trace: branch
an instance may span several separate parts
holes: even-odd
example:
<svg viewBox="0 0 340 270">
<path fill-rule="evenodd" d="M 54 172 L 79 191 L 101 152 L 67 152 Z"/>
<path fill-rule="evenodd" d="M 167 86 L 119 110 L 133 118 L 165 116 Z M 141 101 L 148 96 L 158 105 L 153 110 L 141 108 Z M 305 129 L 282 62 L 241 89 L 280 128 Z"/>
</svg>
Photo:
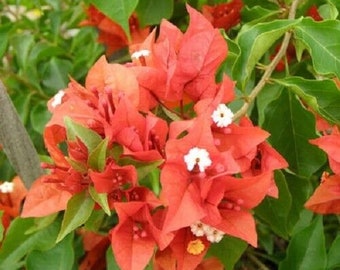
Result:
<svg viewBox="0 0 340 270">
<path fill-rule="evenodd" d="M 42 170 L 40 167 L 40 160 L 31 140 L 16 111 L 7 93 L 6 89 L 1 80 L 0 81 L 0 144 L 2 144 L 3 149 L 16 172 L 24 182 L 27 188 L 29 188 L 35 179 L 42 175 Z"/>
<path fill-rule="evenodd" d="M 261 91 L 271 76 L 275 68 L 279 62 L 286 53 L 291 37 L 291 32 L 286 32 L 283 40 L 280 49 L 272 61 L 265 69 L 265 71 L 262 77 L 258 83 L 247 98 L 246 102 L 243 105 L 235 114 L 233 118 L 233 122 L 234 121 L 240 118 L 247 113 L 247 111 L 250 105 Z M 291 5 L 288 17 L 288 19 L 294 19 L 295 17 L 296 11 L 299 1 L 300 0 L 294 0 Z"/>
</svg>

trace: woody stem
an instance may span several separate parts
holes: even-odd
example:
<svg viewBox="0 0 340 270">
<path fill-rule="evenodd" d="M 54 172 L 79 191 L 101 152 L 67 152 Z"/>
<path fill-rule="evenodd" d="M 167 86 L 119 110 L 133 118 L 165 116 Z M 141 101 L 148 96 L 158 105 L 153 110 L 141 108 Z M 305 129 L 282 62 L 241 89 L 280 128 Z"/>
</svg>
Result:
<svg viewBox="0 0 340 270">
<path fill-rule="evenodd" d="M 283 39 L 282 44 L 278 52 L 271 62 L 264 70 L 265 70 L 263 75 L 260 80 L 247 98 L 246 101 L 240 109 L 234 114 L 233 121 L 234 121 L 240 118 L 247 113 L 247 110 L 254 100 L 264 87 L 267 82 L 271 76 L 275 68 L 279 62 L 286 53 L 291 37 L 291 32 L 287 31 L 289 32 L 286 32 Z M 294 19 L 295 17 L 296 11 L 299 1 L 300 0 L 294 0 L 290 8 L 289 12 L 288 19 Z"/>
</svg>

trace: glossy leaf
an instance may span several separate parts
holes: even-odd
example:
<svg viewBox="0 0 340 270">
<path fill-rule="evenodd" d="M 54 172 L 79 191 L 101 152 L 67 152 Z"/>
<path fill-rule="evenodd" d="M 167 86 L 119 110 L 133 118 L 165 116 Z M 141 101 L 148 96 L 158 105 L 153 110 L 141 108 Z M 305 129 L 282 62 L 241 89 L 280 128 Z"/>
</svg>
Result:
<svg viewBox="0 0 340 270">
<path fill-rule="evenodd" d="M 340 21 L 330 20 L 322 22 L 316 22 L 309 18 L 305 18 L 293 29 L 295 38 L 303 42 L 306 46 L 308 50 L 311 55 L 314 67 L 317 72 L 321 74 L 333 74 L 340 78 L 340 43 L 339 39 L 340 31 Z"/>
<path fill-rule="evenodd" d="M 32 34 L 28 33 L 22 33 L 16 35 L 12 37 L 11 44 L 15 50 L 18 61 L 19 66 L 24 69 L 25 69 L 28 64 L 29 64 L 27 60 L 29 52 L 34 43 L 34 37 Z"/>
<path fill-rule="evenodd" d="M 69 270 L 73 269 L 74 257 L 74 249 L 73 244 L 74 232 L 66 237 L 54 247 L 50 249 L 42 251 L 35 250 L 29 253 L 26 262 L 27 270 L 47 270 L 45 269 L 54 270 Z"/>
<path fill-rule="evenodd" d="M 293 28 L 300 20 L 277 20 L 265 23 L 260 23 L 245 29 L 244 31 L 241 31 L 238 37 L 237 42 L 241 50 L 241 52 L 234 65 L 233 70 L 233 76 L 238 82 L 242 82 L 240 86 L 242 90 L 245 88 L 246 84 L 249 79 L 252 72 L 255 66 L 262 57 L 275 42 L 287 31 Z"/>
<path fill-rule="evenodd" d="M 173 12 L 173 7 L 174 5 L 173 0 L 161 0 L 163 1 L 155 0 L 139 0 L 136 10 L 138 17 L 141 26 L 150 25 L 155 25 L 160 23 L 162 19 L 169 19 L 171 16 Z"/>
<path fill-rule="evenodd" d="M 125 32 L 128 36 L 130 35 L 129 22 L 129 18 L 132 13 L 136 7 L 138 3 L 138 0 L 117 0 L 113 1 L 101 0 L 91 0 L 90 2 L 97 7 L 100 11 L 106 15 L 111 19 L 121 25 Z"/>
<path fill-rule="evenodd" d="M 65 212 L 60 231 L 57 238 L 57 242 L 59 242 L 68 234 L 86 222 L 90 215 L 93 209 L 95 203 L 89 195 L 84 191 L 73 196 L 69 201 L 67 205 L 67 208 Z"/>
<path fill-rule="evenodd" d="M 93 200 L 99 204 L 106 214 L 110 216 L 111 214 L 111 212 L 108 204 L 107 195 L 106 193 L 97 193 L 94 187 L 92 186 L 89 187 L 89 192 Z"/>
<path fill-rule="evenodd" d="M 260 205 L 256 208 L 255 212 L 258 217 L 266 222 L 274 232 L 284 238 L 288 238 L 289 230 L 287 224 L 287 219 L 292 203 L 292 197 L 288 189 L 285 178 L 282 172 L 278 171 L 275 174 L 275 181 L 277 186 L 279 190 L 279 198 L 266 197 Z"/>
<path fill-rule="evenodd" d="M 263 124 L 263 128 L 271 133 L 269 140 L 274 148 L 280 153 L 282 154 L 289 164 L 289 169 L 299 175 L 307 177 L 311 176 L 316 171 L 325 163 L 325 155 L 320 151 L 311 145 L 308 140 L 317 137 L 315 131 L 315 120 L 313 115 L 302 107 L 301 104 L 293 93 L 291 93 L 284 89 L 279 98 L 275 100 L 267 106 L 266 112 L 266 118 Z"/>
<path fill-rule="evenodd" d="M 88 149 L 88 152 L 91 153 L 102 141 L 102 139 L 100 135 L 93 131 L 75 122 L 74 122 L 71 118 L 67 117 L 64 119 L 67 131 L 67 136 L 69 140 L 76 140 L 76 138 L 78 138 L 85 144 Z"/>
<path fill-rule="evenodd" d="M 0 26 L 0 41 L 1 39 L 0 47 L 0 57 L 1 59 L 6 51 L 8 45 L 9 37 L 10 36 L 9 33 L 12 27 L 12 25 L 10 24 L 5 24 Z"/>
<path fill-rule="evenodd" d="M 40 134 L 42 134 L 47 122 L 49 121 L 51 117 L 51 113 L 47 110 L 47 105 L 44 103 L 38 103 L 31 109 L 30 116 L 30 121 L 34 130 Z"/>
<path fill-rule="evenodd" d="M 214 244 L 210 246 L 206 256 L 209 257 L 217 257 L 223 264 L 226 270 L 232 270 L 239 259 L 247 247 L 247 243 L 237 238 L 236 238 L 229 236 L 224 236 L 222 240 L 217 244 Z"/>
<path fill-rule="evenodd" d="M 336 124 L 340 124 L 340 92 L 333 80 L 309 80 L 299 77 L 286 77 L 288 78 L 274 80 L 275 82 L 286 87 L 291 90 L 295 93 L 313 110 L 332 123 Z"/>
<path fill-rule="evenodd" d="M 60 226 L 60 222 L 54 222 L 49 226 L 43 229 L 31 234 L 26 234 L 27 229 L 29 229 L 34 223 L 34 218 L 16 218 L 11 224 L 4 240 L 1 247 L 0 252 L 0 269 L 17 269 L 22 264 L 22 260 L 25 255 L 32 250 L 41 250 L 48 249 L 54 246 L 55 242 Z"/>
<path fill-rule="evenodd" d="M 323 231 L 322 217 L 318 215 L 314 220 L 308 227 L 296 233 L 292 238 L 288 247 L 287 251 L 287 255 L 285 259 L 281 262 L 279 266 L 279 270 L 284 270 L 288 269 L 293 270 L 315 270 L 326 269 L 327 261 L 324 232 Z"/>
</svg>

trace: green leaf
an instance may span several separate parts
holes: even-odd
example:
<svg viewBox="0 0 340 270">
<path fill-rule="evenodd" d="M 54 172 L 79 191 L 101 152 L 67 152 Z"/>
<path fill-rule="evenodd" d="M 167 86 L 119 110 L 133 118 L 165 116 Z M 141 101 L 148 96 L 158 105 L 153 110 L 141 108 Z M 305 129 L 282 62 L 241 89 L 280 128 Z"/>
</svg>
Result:
<svg viewBox="0 0 340 270">
<path fill-rule="evenodd" d="M 287 255 L 285 259 L 279 264 L 279 270 L 287 270 L 285 269 L 294 270 L 315 270 L 326 269 L 327 259 L 326 255 L 325 240 L 322 221 L 322 216 L 317 216 L 311 224 L 306 228 L 296 233 L 292 238 L 289 244 L 287 251 Z"/>
<path fill-rule="evenodd" d="M 91 3 L 95 6 L 103 13 L 111 19 L 119 24 L 123 29 L 129 38 L 130 34 L 129 23 L 129 18 L 132 13 L 135 9 L 138 3 L 138 0 L 117 0 L 113 1 L 101 0 L 92 0 Z"/>
<path fill-rule="evenodd" d="M 0 58 L 1 60 L 3 56 L 7 49 L 10 33 L 10 32 L 12 28 L 12 24 L 8 23 L 0 26 Z"/>
<path fill-rule="evenodd" d="M 304 109 L 294 94 L 284 89 L 281 94 L 280 97 L 269 104 L 265 112 L 266 118 L 263 124 L 263 128 L 271 133 L 269 140 L 273 147 L 283 155 L 289 164 L 290 170 L 300 175 L 308 178 L 324 164 L 326 160 L 324 153 L 309 143 L 309 140 L 317 137 L 315 130 L 315 120 L 313 115 Z"/>
<path fill-rule="evenodd" d="M 334 81 L 330 80 L 309 80 L 299 77 L 286 77 L 288 78 L 273 80 L 277 83 L 286 87 L 291 90 L 301 98 L 307 105 L 324 118 L 334 124 L 340 125 L 340 92 L 336 85 Z"/>
<path fill-rule="evenodd" d="M 54 57 L 52 57 L 46 64 L 45 62 L 44 68 L 42 72 L 42 84 L 49 89 L 51 93 L 49 94 L 53 94 L 57 91 L 66 87 L 69 81 L 69 73 L 70 73 L 72 69 L 72 65 L 71 61 Z"/>
<path fill-rule="evenodd" d="M 106 214 L 110 216 L 111 214 L 111 212 L 108 204 L 107 195 L 106 193 L 97 193 L 97 192 L 93 186 L 89 186 L 89 192 L 93 200 L 99 204 Z"/>
<path fill-rule="evenodd" d="M 262 202 L 255 210 L 256 215 L 267 223 L 274 232 L 283 238 L 287 239 L 289 234 L 289 230 L 287 224 L 287 219 L 292 203 L 292 198 L 287 186 L 285 177 L 281 171 L 275 171 L 275 181 L 277 186 L 279 190 L 279 197 L 278 199 L 267 196 Z"/>
<path fill-rule="evenodd" d="M 120 270 L 119 266 L 118 266 L 114 257 L 113 252 L 111 246 L 107 249 L 106 254 L 106 261 L 107 265 L 106 263 L 107 270 Z"/>
<path fill-rule="evenodd" d="M 279 9 L 269 9 L 256 5 L 258 6 L 251 7 L 245 6 L 242 10 L 241 14 L 242 18 L 242 22 L 247 23 L 249 22 L 252 25 L 272 19 L 278 16 L 281 12 Z"/>
<path fill-rule="evenodd" d="M 48 110 L 46 104 L 46 102 L 39 102 L 41 103 L 36 103 L 32 109 L 31 107 L 30 117 L 30 121 L 34 130 L 40 134 L 42 134 L 47 122 L 51 119 L 51 114 Z"/>
<path fill-rule="evenodd" d="M 102 141 L 102 140 L 101 136 L 92 130 L 85 127 L 75 122 L 70 118 L 66 116 L 64 120 L 67 132 L 67 136 L 68 140 L 75 141 L 77 137 L 78 138 L 85 144 L 87 148 L 89 153 L 91 153 Z"/>
<path fill-rule="evenodd" d="M 106 214 L 103 210 L 94 210 L 91 214 L 88 220 L 85 222 L 84 227 L 87 230 L 95 232 L 99 232 L 100 231 L 104 221 Z"/>
<path fill-rule="evenodd" d="M 16 219 L 12 221 L 5 238 L 2 244 L 0 251 L 0 270 L 14 269 L 18 269 L 22 264 L 22 260 L 26 254 L 33 250 L 41 250 L 48 249 L 54 246 L 60 226 L 59 220 L 51 224 L 47 227 L 32 234 L 26 234 L 26 231 L 34 225 L 34 218 L 28 218 L 24 219 L 20 218 L 16 218 Z"/>
<path fill-rule="evenodd" d="M 340 258 L 339 254 L 340 246 L 340 235 L 338 234 L 334 241 L 333 241 L 328 253 L 327 268 L 329 270 L 335 269 L 339 269 L 340 265 Z"/>
<path fill-rule="evenodd" d="M 57 242 L 59 242 L 68 234 L 77 228 L 85 223 L 90 216 L 93 209 L 95 203 L 89 195 L 84 190 L 83 192 L 76 194 L 68 201 L 61 228 L 57 238 Z"/>
<path fill-rule="evenodd" d="M 221 241 L 219 243 L 213 244 L 209 247 L 209 249 L 207 253 L 207 257 L 217 257 L 223 264 L 226 270 L 230 270 L 234 269 L 234 265 L 239 259 L 247 247 L 247 243 L 241 240 L 240 239 L 225 235 Z"/>
<path fill-rule="evenodd" d="M 105 138 L 105 139 L 101 141 L 93 151 L 89 154 L 88 161 L 89 166 L 93 169 L 97 171 L 102 172 L 103 171 L 105 167 L 106 161 L 108 142 L 108 138 Z"/>
<path fill-rule="evenodd" d="M 34 225 L 26 231 L 26 234 L 30 234 L 36 232 L 45 228 L 51 224 L 55 221 L 58 215 L 58 213 L 56 213 L 44 217 L 36 218 L 34 220 Z"/>
<path fill-rule="evenodd" d="M 319 13 L 324 20 L 328 20 L 328 19 L 332 20 L 336 20 L 339 14 L 339 13 L 336 7 L 332 2 L 328 2 L 327 4 L 321 5 L 318 9 Z"/>
<path fill-rule="evenodd" d="M 136 10 L 138 17 L 141 26 L 151 25 L 155 25 L 160 23 L 162 19 L 168 19 L 172 16 L 174 5 L 173 0 L 161 0 L 163 1 L 155 0 L 139 0 Z"/>
<path fill-rule="evenodd" d="M 302 211 L 304 211 L 304 205 L 307 200 L 310 196 L 313 190 L 310 179 L 303 178 L 289 173 L 285 172 L 285 176 L 287 185 L 292 198 L 293 198 L 291 208 L 289 214 L 287 218 L 287 223 L 290 233 L 295 227 L 296 223 L 300 220 Z"/>
<path fill-rule="evenodd" d="M 26 263 L 27 270 L 71 270 L 73 266 L 74 260 L 74 250 L 73 243 L 74 233 L 71 233 L 55 246 L 49 250 L 43 251 L 39 251 L 35 250 L 29 253 L 27 258 Z"/>
<path fill-rule="evenodd" d="M 277 20 L 272 22 L 261 23 L 248 27 L 244 27 L 245 31 L 241 31 L 237 39 L 237 42 L 241 50 L 241 52 L 237 59 L 233 68 L 233 78 L 240 82 L 241 82 L 240 89 L 244 89 L 246 85 L 255 66 L 261 58 L 276 41 L 286 32 L 294 27 L 300 20 Z"/>
<path fill-rule="evenodd" d="M 293 29 L 295 38 L 299 40 L 305 44 L 312 58 L 314 69 L 320 74 L 333 74 L 340 78 L 340 38 L 339 40 L 340 32 L 340 21 L 330 20 L 325 21 L 321 22 L 316 22 L 309 18 L 305 18 Z"/>
<path fill-rule="evenodd" d="M 19 66 L 21 68 L 25 69 L 27 65 L 31 64 L 27 61 L 29 52 L 34 43 L 34 37 L 32 34 L 28 33 L 21 33 L 23 34 L 18 34 L 12 37 L 11 42 L 12 45 L 16 54 Z"/>
</svg>

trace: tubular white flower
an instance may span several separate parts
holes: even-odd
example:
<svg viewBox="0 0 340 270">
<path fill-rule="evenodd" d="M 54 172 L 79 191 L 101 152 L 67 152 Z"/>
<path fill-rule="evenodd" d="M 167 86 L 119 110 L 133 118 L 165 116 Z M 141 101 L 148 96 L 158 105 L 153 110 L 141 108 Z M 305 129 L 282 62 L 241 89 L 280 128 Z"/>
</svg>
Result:
<svg viewBox="0 0 340 270">
<path fill-rule="evenodd" d="M 187 166 L 188 171 L 192 171 L 196 164 L 198 167 L 200 172 L 204 172 L 206 168 L 210 166 L 212 163 L 211 159 L 210 159 L 208 151 L 205 149 L 195 147 L 191 149 L 190 149 L 187 155 L 184 156 L 184 160 Z"/>
<path fill-rule="evenodd" d="M 53 101 L 51 102 L 51 106 L 54 108 L 62 103 L 62 99 L 65 94 L 66 93 L 62 90 L 59 90 L 57 94 L 53 97 Z"/>
<path fill-rule="evenodd" d="M 0 192 L 3 193 L 9 193 L 13 192 L 14 188 L 14 184 L 12 182 L 8 182 L 6 181 L 0 185 Z"/>
<path fill-rule="evenodd" d="M 215 124 L 219 127 L 226 127 L 230 124 L 232 123 L 232 119 L 234 115 L 232 111 L 224 104 L 219 104 L 215 111 L 213 112 L 211 116 Z"/>
</svg>

